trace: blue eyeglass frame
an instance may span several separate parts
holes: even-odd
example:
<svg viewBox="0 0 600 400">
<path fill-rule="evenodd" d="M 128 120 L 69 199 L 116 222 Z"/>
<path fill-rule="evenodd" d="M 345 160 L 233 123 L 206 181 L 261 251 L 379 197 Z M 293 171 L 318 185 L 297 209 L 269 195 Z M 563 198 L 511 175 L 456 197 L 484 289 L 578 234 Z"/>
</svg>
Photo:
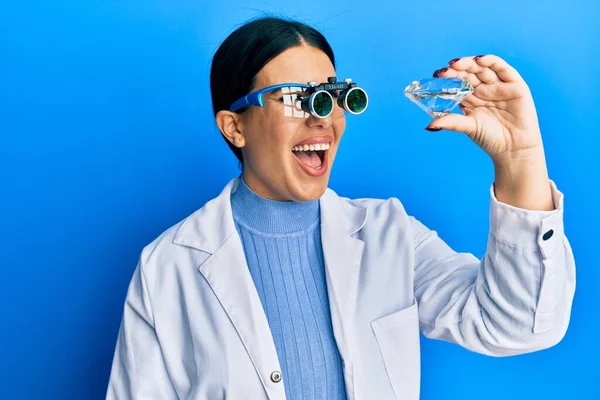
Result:
<svg viewBox="0 0 600 400">
<path fill-rule="evenodd" d="M 298 87 L 304 89 L 310 88 L 310 86 L 306 84 L 294 83 L 285 83 L 271 86 L 263 88 L 244 96 L 235 101 L 230 107 L 229 111 L 234 112 L 247 106 L 253 106 L 251 105 L 262 107 L 264 106 L 263 99 L 263 94 L 270 91 L 287 87 Z"/>
</svg>

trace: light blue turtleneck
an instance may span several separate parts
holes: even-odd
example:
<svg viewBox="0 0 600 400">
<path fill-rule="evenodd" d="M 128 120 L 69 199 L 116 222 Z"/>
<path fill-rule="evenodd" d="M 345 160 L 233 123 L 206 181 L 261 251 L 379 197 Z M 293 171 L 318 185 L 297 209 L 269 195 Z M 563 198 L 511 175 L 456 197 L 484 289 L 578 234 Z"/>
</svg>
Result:
<svg viewBox="0 0 600 400">
<path fill-rule="evenodd" d="M 307 202 L 283 202 L 266 199 L 256 194 L 240 179 L 239 187 L 231 196 L 234 221 L 242 241 L 248 266 L 270 326 L 281 366 L 287 400 L 340 400 L 346 398 L 341 358 L 333 334 L 326 285 L 320 230 L 320 209 L 318 200 Z"/>
</svg>

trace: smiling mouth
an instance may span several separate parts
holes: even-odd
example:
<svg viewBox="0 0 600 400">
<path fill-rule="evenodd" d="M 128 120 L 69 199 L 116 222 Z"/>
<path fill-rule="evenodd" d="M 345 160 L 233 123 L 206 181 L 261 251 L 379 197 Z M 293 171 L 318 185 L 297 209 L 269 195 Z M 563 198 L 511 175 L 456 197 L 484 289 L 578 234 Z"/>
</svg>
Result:
<svg viewBox="0 0 600 400">
<path fill-rule="evenodd" d="M 329 143 L 309 145 L 308 144 L 295 146 L 292 150 L 293 153 L 299 160 L 301 162 L 307 166 L 314 169 L 319 170 L 323 167 L 323 163 L 325 156 L 326 151 L 328 151 L 330 147 Z"/>
</svg>

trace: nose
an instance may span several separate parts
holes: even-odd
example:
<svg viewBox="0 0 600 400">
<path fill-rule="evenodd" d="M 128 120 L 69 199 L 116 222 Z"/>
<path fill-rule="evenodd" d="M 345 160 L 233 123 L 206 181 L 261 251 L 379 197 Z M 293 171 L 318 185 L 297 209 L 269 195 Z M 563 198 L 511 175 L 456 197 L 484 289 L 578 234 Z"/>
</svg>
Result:
<svg viewBox="0 0 600 400">
<path fill-rule="evenodd" d="M 308 119 L 307 120 L 307 125 L 312 128 L 319 129 L 325 129 L 330 128 L 333 122 L 333 113 L 328 116 L 324 118 L 319 118 L 312 115 L 309 115 Z"/>
</svg>

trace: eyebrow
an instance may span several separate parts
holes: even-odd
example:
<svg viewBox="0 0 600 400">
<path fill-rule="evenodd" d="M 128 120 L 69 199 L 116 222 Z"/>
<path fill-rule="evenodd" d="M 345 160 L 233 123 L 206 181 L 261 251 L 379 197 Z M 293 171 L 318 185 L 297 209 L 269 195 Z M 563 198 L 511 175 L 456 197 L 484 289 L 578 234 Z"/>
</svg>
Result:
<svg viewBox="0 0 600 400">
<path fill-rule="evenodd" d="M 289 92 L 283 93 L 282 87 L 271 91 L 270 92 L 270 97 L 277 97 L 285 95 L 292 95 L 294 94 L 305 95 L 307 94 L 307 90 L 302 88 L 298 88 L 301 90 L 297 90 Z M 297 88 L 297 86 L 289 86 L 289 88 L 293 88 L 291 87 Z"/>
</svg>

